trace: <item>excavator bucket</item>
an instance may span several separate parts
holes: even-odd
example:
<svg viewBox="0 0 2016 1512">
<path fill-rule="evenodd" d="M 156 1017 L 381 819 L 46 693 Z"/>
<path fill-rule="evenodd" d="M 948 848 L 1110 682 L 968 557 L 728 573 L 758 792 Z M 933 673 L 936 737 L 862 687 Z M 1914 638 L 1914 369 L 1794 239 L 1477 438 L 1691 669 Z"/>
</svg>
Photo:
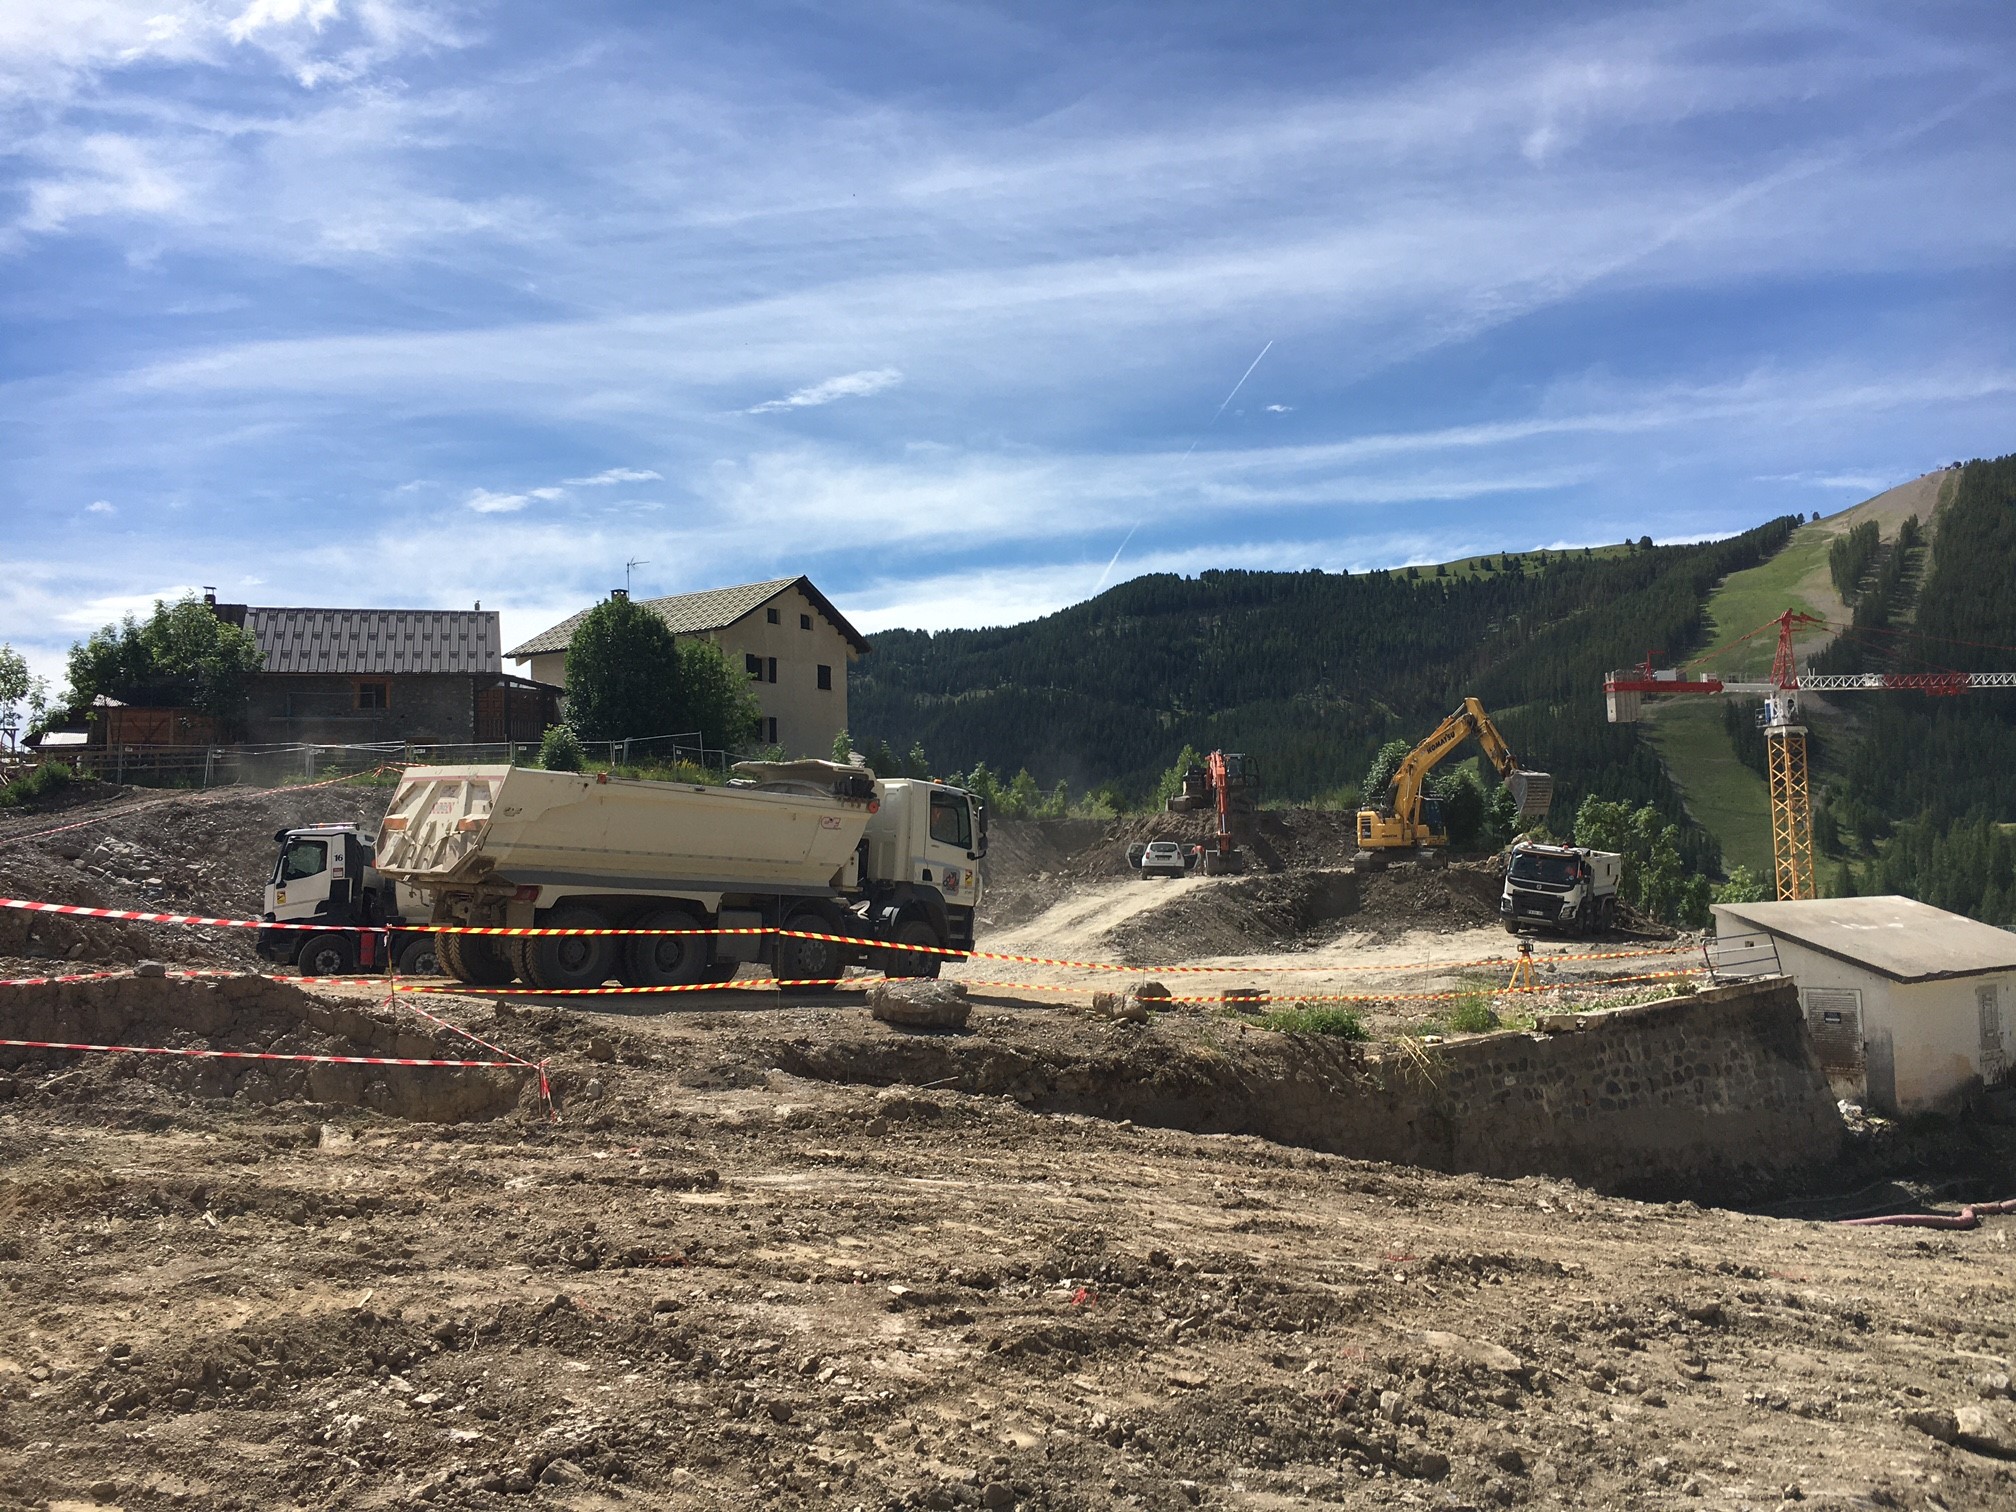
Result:
<svg viewBox="0 0 2016 1512">
<path fill-rule="evenodd" d="M 1506 785 L 1516 804 L 1519 817 L 1523 819 L 1544 818 L 1551 804 L 1554 785 L 1553 778 L 1547 773 L 1529 770 L 1514 770 L 1507 779 Z"/>
</svg>

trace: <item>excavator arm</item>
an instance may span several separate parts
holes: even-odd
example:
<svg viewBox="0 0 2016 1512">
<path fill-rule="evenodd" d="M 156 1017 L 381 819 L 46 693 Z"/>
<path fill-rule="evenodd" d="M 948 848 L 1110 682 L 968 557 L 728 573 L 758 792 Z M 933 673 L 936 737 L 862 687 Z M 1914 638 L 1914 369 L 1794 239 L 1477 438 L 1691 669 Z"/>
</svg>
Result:
<svg viewBox="0 0 2016 1512">
<path fill-rule="evenodd" d="M 1370 813 L 1360 815 L 1361 845 L 1412 845 L 1421 835 L 1422 793 L 1428 774 L 1468 739 L 1475 738 L 1512 794 L 1521 818 L 1543 817 L 1551 802 L 1553 783 L 1549 774 L 1523 769 L 1479 701 L 1472 696 L 1402 760 L 1390 781 L 1388 816 L 1398 824 L 1379 822 Z"/>
</svg>

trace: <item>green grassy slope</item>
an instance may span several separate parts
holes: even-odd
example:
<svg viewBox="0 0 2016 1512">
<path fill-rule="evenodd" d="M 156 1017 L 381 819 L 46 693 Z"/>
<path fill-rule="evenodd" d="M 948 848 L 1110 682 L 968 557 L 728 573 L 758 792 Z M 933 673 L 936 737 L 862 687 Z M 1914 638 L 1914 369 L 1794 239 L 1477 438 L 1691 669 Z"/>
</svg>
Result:
<svg viewBox="0 0 2016 1512">
<path fill-rule="evenodd" d="M 1668 700 L 1648 706 L 1642 732 L 1664 762 L 1689 811 L 1720 843 L 1725 867 L 1748 866 L 1755 875 L 1768 878 L 1772 873 L 1768 788 L 1763 779 L 1736 757 L 1723 726 L 1720 700 L 1704 697 Z"/>
<path fill-rule="evenodd" d="M 1791 608 L 1839 624 L 1848 613 L 1829 578 L 1827 555 L 1832 542 L 1864 519 L 1877 519 L 1888 541 L 1906 514 L 1916 514 L 1930 527 L 1935 509 L 1951 494 L 1953 475 L 1934 473 L 1894 488 L 1832 516 L 1800 526 L 1776 555 L 1756 566 L 1729 575 L 1708 598 L 1705 611 L 1711 628 L 1705 651 L 1695 654 L 1703 673 L 1729 680 L 1755 680 L 1768 676 L 1777 642 L 1775 626 L 1738 641 Z M 1772 872 L 1768 791 L 1764 780 L 1736 758 L 1722 725 L 1719 699 L 1649 700 L 1643 730 L 1686 800 L 1689 813 L 1720 843 L 1727 867 L 1743 863 L 1763 877 Z M 1842 718 L 1817 701 L 1807 712 L 1821 736 L 1847 733 Z M 1818 629 L 1794 639 L 1801 662 L 1833 640 L 1833 632 Z M 1837 753 L 1843 741 L 1822 739 L 1822 751 Z"/>
</svg>

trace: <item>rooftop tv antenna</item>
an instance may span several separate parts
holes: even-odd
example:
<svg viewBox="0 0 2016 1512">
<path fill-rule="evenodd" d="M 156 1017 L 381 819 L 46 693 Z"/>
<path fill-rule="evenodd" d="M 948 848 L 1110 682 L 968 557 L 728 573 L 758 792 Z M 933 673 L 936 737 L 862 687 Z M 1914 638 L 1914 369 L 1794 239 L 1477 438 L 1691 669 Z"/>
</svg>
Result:
<svg viewBox="0 0 2016 1512">
<path fill-rule="evenodd" d="M 648 560 L 632 559 L 625 562 L 626 576 L 625 589 L 626 597 L 631 592 L 631 577 L 635 567 L 649 564 Z"/>
</svg>

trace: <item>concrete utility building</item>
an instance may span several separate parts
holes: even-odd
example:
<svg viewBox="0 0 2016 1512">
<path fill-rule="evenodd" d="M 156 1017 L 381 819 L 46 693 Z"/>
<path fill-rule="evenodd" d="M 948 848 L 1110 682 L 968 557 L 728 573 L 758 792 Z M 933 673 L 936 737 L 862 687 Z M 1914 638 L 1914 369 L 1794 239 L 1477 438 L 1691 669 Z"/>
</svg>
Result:
<svg viewBox="0 0 2016 1512">
<path fill-rule="evenodd" d="M 1714 905 L 1717 969 L 1727 976 L 1783 972 L 1797 984 L 1810 1034 L 1836 1095 L 1889 1115 L 1954 1111 L 2009 1074 L 2004 1024 L 2016 1010 L 2016 935 L 1900 896 Z"/>
<path fill-rule="evenodd" d="M 799 756 L 827 756 L 837 735 L 848 726 L 847 677 L 849 664 L 870 649 L 868 642 L 808 579 L 803 576 L 638 601 L 659 616 L 677 636 L 705 637 L 720 646 L 732 663 L 740 664 L 754 684 L 761 717 L 760 741 Z M 564 689 L 566 654 L 576 628 L 589 611 L 584 609 L 508 652 L 539 683 Z"/>
</svg>

